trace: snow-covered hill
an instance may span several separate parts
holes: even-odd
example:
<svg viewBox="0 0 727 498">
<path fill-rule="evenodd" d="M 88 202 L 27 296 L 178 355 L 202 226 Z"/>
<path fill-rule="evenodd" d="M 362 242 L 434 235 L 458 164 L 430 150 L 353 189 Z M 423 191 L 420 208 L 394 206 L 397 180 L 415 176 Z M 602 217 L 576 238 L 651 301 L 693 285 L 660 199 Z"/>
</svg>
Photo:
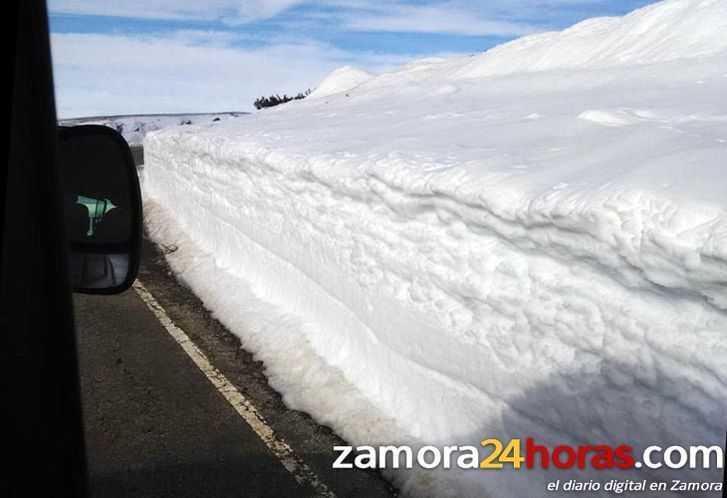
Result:
<svg viewBox="0 0 727 498">
<path fill-rule="evenodd" d="M 324 79 L 310 96 L 310 98 L 314 99 L 326 97 L 333 94 L 340 93 L 358 86 L 374 78 L 375 74 L 365 70 L 351 66 L 345 66 L 334 71 Z"/>
<path fill-rule="evenodd" d="M 216 126 L 190 126 L 149 134 L 145 140 L 147 163 L 144 182 L 152 236 L 179 249 L 168 257 L 172 266 L 231 330 L 266 363 L 271 382 L 292 406 L 307 411 L 354 443 L 475 444 L 486 438 L 535 438 L 543 444 L 630 444 L 638 449 L 650 444 L 722 444 L 727 415 L 727 0 L 666 0 L 623 17 L 589 20 L 565 31 L 524 38 L 473 57 L 417 61 L 390 73 L 374 76 L 349 68 L 330 76 L 321 95 Z M 392 475 L 403 490 L 424 495 L 541 497 L 549 479 L 720 479 L 720 472 L 635 470 L 618 472 L 511 470 L 465 472 L 421 469 Z"/>
<path fill-rule="evenodd" d="M 148 132 L 170 127 L 197 124 L 208 124 L 237 118 L 248 113 L 242 112 L 224 112 L 222 113 L 163 114 L 122 115 L 116 116 L 73 118 L 60 120 L 59 124 L 66 126 L 74 126 L 84 124 L 99 124 L 113 128 L 120 132 L 130 145 L 141 145 L 145 136 Z"/>
<path fill-rule="evenodd" d="M 662 63 L 684 58 L 689 59 L 708 57 L 727 50 L 727 18 L 721 13 L 724 9 L 724 0 L 674 0 L 655 4 L 638 10 L 622 18 L 597 18 L 588 20 L 563 31 L 533 35 L 500 46 L 472 60 L 458 71 L 455 76 L 476 78 L 493 75 L 567 68 L 590 68 Z"/>
</svg>

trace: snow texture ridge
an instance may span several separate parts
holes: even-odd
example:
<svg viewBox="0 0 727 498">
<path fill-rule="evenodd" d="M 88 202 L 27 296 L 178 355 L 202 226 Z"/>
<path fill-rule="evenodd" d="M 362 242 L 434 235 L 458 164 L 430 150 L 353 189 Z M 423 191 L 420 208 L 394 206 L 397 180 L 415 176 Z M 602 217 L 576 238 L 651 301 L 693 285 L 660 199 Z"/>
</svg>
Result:
<svg viewBox="0 0 727 498">
<path fill-rule="evenodd" d="M 273 384 L 291 406 L 304 409 L 355 444 L 477 444 L 486 437 L 534 437 L 542 444 L 632 444 L 637 450 L 651 444 L 722 444 L 727 417 L 727 58 L 727 1 L 669 0 L 619 18 L 595 19 L 561 32 L 522 39 L 473 57 L 423 60 L 355 84 L 330 85 L 337 91 L 213 126 L 189 126 L 150 133 L 145 140 L 144 192 L 152 206 L 147 221 L 154 239 L 177 250 L 168 255 L 171 266 L 234 333 L 265 362 Z M 562 473 L 547 471 L 417 471 L 392 473 L 391 478 L 409 494 L 438 496 L 533 496 Z M 669 473 L 646 471 L 590 474 L 584 469 L 583 478 L 669 478 Z M 679 472 L 716 481 L 721 473 Z"/>
</svg>

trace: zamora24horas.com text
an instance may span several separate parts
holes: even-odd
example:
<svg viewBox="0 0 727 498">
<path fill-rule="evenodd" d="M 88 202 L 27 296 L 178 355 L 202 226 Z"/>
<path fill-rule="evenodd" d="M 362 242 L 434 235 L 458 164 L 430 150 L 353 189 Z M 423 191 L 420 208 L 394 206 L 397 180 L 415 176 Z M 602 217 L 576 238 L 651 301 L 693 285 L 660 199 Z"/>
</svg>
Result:
<svg viewBox="0 0 727 498">
<path fill-rule="evenodd" d="M 483 439 L 478 446 L 423 446 L 415 449 L 409 446 L 334 446 L 338 456 L 332 467 L 338 469 L 390 469 L 419 467 L 426 469 L 443 468 L 496 470 L 508 467 L 515 469 L 598 469 L 602 470 L 655 469 L 683 470 L 688 469 L 724 469 L 725 451 L 720 445 L 666 446 L 652 445 L 647 447 L 638 455 L 632 446 L 625 444 L 616 446 L 608 445 L 585 445 L 581 446 L 561 445 L 550 447 L 539 444 L 531 437 L 524 440 L 514 439 L 507 441 L 491 438 Z M 667 481 L 655 481 L 631 479 L 613 479 L 605 481 L 566 479 L 554 479 L 547 486 L 548 491 L 606 491 L 618 494 L 626 492 L 659 491 L 685 492 L 722 490 L 723 482 L 692 482 L 675 478 Z"/>
</svg>

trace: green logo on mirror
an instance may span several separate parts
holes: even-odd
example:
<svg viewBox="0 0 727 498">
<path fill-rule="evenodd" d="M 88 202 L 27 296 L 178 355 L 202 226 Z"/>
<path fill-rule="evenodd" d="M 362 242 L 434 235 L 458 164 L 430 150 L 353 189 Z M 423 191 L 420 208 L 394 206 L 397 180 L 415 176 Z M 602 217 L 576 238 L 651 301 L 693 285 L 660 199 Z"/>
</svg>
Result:
<svg viewBox="0 0 727 498">
<path fill-rule="evenodd" d="M 95 227 L 100 223 L 106 214 L 117 207 L 108 199 L 96 199 L 80 195 L 77 198 L 76 203 L 87 208 L 89 220 L 89 228 L 86 234 L 90 238 L 94 233 Z"/>
</svg>

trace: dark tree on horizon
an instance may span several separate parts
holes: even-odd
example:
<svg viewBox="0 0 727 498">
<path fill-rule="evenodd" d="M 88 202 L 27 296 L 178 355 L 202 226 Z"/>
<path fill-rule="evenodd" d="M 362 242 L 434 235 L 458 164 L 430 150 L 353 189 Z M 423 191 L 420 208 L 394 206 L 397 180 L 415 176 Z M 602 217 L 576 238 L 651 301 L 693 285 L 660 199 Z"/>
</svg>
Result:
<svg viewBox="0 0 727 498">
<path fill-rule="evenodd" d="M 278 94 L 272 95 L 269 97 L 261 97 L 255 100 L 253 104 L 255 109 L 259 110 L 263 108 L 273 107 L 293 100 L 300 100 L 306 97 L 311 94 L 312 90 L 308 89 L 304 92 L 298 93 L 297 95 L 292 97 L 285 94 L 284 93 L 282 97 Z"/>
</svg>

